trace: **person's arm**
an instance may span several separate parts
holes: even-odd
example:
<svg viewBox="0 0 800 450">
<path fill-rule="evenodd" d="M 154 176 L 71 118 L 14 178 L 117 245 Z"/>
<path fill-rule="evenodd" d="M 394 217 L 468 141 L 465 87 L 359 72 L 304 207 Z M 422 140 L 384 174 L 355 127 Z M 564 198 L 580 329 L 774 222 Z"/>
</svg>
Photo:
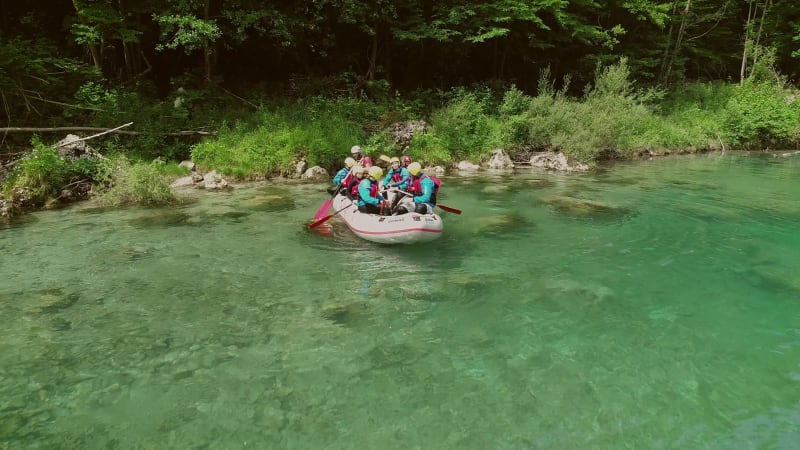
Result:
<svg viewBox="0 0 800 450">
<path fill-rule="evenodd" d="M 427 176 L 421 180 L 421 191 L 420 195 L 414 197 L 413 201 L 416 203 L 430 203 L 431 197 L 435 186 L 433 181 Z"/>
<path fill-rule="evenodd" d="M 371 196 L 371 189 L 372 183 L 370 180 L 364 179 L 359 184 L 358 190 L 360 198 L 363 202 L 377 206 L 380 206 L 380 200 L 376 198 Z"/>
<path fill-rule="evenodd" d="M 398 187 L 401 189 L 406 189 L 410 181 L 410 175 L 406 168 L 401 168 L 400 171 L 401 176 L 401 180 L 390 184 L 390 187 Z"/>
<path fill-rule="evenodd" d="M 381 185 L 384 186 L 388 185 L 391 186 L 390 182 L 391 180 L 392 175 L 392 171 L 391 169 L 387 171 L 387 173 L 382 182 Z"/>
<path fill-rule="evenodd" d="M 345 178 L 349 171 L 347 168 L 341 168 L 337 173 L 333 179 L 333 184 L 338 186 L 343 180 Z"/>
</svg>

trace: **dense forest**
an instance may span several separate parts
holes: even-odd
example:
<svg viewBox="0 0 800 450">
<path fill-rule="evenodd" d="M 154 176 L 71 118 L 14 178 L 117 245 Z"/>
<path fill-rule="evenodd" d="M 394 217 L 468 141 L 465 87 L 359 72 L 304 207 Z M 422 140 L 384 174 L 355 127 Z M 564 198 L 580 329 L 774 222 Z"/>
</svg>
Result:
<svg viewBox="0 0 800 450">
<path fill-rule="evenodd" d="M 50 127 L 114 127 L 133 122 L 124 135 L 110 134 L 98 143 L 106 153 L 121 153 L 132 162 L 171 161 L 189 157 L 241 177 L 284 169 L 299 155 L 327 168 L 337 168 L 350 145 L 357 142 L 380 154 L 405 151 L 430 163 L 447 163 L 466 157 L 478 158 L 494 147 L 506 148 L 513 156 L 541 149 L 557 150 L 583 162 L 648 153 L 735 148 L 791 147 L 800 143 L 800 113 L 794 82 L 800 75 L 800 3 L 788 0 L 534 0 L 452 1 L 320 0 L 308 1 L 198 0 L 33 0 L 14 2 L 0 1 L 0 93 L 4 131 L 1 148 L 5 169 L 31 144 L 40 152 L 60 137 L 48 132 Z M 430 126 L 409 148 L 397 149 L 385 131 L 392 122 L 422 118 Z M 13 196 L 13 186 L 30 182 L 24 159 L 5 177 L 5 196 Z M 54 186 L 74 180 L 74 170 L 66 166 Z M 196 130 L 215 136 L 203 139 Z"/>
</svg>

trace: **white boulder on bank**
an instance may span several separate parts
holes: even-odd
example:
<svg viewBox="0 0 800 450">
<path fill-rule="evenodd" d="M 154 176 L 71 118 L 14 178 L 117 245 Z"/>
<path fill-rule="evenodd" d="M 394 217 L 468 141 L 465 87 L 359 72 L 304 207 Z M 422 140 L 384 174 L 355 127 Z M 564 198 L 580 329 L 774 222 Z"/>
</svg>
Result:
<svg viewBox="0 0 800 450">
<path fill-rule="evenodd" d="M 327 171 L 323 168 L 319 166 L 313 166 L 304 172 L 303 172 L 300 178 L 306 180 L 320 181 L 324 180 L 328 180 L 330 177 Z"/>
<path fill-rule="evenodd" d="M 514 169 L 514 164 L 512 160 L 504 150 L 499 148 L 492 150 L 491 156 L 489 160 L 486 164 L 486 167 L 492 169 Z"/>
<path fill-rule="evenodd" d="M 480 170 L 480 166 L 469 161 L 463 160 L 458 163 L 456 167 L 458 171 L 476 171 Z"/>
<path fill-rule="evenodd" d="M 589 170 L 589 166 L 580 162 L 576 162 L 570 166 L 567 156 L 562 153 L 549 151 L 534 154 L 530 160 L 530 166 L 550 170 L 572 172 L 576 171 L 581 172 L 585 172 Z"/>
</svg>

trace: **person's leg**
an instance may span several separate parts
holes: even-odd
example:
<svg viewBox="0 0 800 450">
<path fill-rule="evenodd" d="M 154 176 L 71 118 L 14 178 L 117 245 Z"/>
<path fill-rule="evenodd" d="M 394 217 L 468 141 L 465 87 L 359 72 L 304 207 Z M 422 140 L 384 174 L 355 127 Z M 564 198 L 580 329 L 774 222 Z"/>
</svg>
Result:
<svg viewBox="0 0 800 450">
<path fill-rule="evenodd" d="M 359 212 L 364 212 L 370 214 L 380 214 L 380 211 L 381 212 L 379 207 L 371 204 L 367 204 L 363 207 L 359 207 Z"/>
<path fill-rule="evenodd" d="M 420 203 L 415 205 L 415 212 L 419 214 L 429 214 L 431 213 L 429 204 L 424 203 Z"/>
</svg>

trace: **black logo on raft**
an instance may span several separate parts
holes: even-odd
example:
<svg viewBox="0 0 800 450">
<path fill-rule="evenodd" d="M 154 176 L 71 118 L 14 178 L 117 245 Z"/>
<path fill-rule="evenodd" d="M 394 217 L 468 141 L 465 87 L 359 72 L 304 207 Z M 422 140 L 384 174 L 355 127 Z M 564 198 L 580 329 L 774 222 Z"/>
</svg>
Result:
<svg viewBox="0 0 800 450">
<path fill-rule="evenodd" d="M 420 216 L 416 215 L 411 218 L 415 221 L 420 221 Z"/>
</svg>

